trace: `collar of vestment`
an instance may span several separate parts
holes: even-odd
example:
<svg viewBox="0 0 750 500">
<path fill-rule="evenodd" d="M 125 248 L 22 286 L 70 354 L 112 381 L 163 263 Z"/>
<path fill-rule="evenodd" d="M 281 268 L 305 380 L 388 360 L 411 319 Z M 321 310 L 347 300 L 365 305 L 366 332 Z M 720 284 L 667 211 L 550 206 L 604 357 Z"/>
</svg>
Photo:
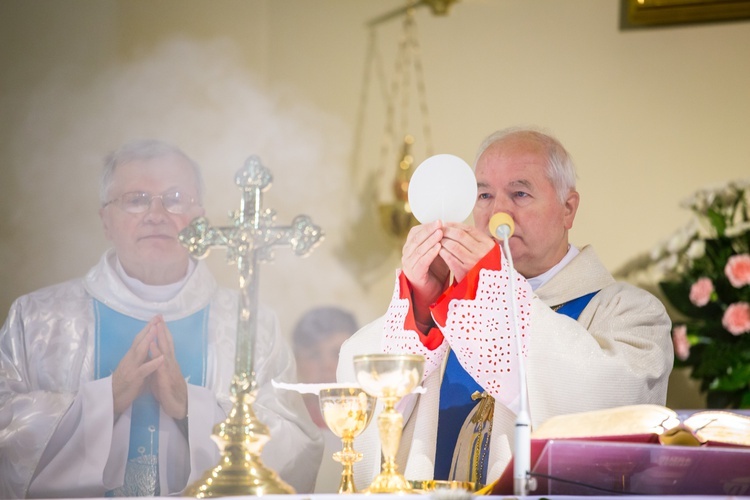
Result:
<svg viewBox="0 0 750 500">
<path fill-rule="evenodd" d="M 599 259 L 591 246 L 587 245 L 580 249 L 580 253 L 575 257 L 546 283 L 534 291 L 544 303 L 551 307 L 559 305 L 590 293 L 595 292 L 615 283 L 615 280 Z"/>
<path fill-rule="evenodd" d="M 119 258 L 115 258 L 115 269 L 121 280 L 136 296 L 140 297 L 144 300 L 154 302 L 165 302 L 172 299 L 179 293 L 190 276 L 195 269 L 196 263 L 192 258 L 188 259 L 188 268 L 186 273 L 182 278 L 175 282 L 164 285 L 149 285 L 136 278 L 129 276 L 125 270 Z"/>
<path fill-rule="evenodd" d="M 149 320 L 156 314 L 161 314 L 167 322 L 192 314 L 208 305 L 214 293 L 218 286 L 215 279 L 203 261 L 199 261 L 192 272 L 188 276 L 179 292 L 172 298 L 162 301 L 149 300 L 139 295 L 126 284 L 121 278 L 116 268 L 117 258 L 114 250 L 110 249 L 102 256 L 100 260 L 87 274 L 84 279 L 84 283 L 87 290 L 92 296 L 114 310 L 132 317 L 144 320 Z"/>
<path fill-rule="evenodd" d="M 575 257 L 579 253 L 579 249 L 573 245 L 569 245 L 565 256 L 554 266 L 540 275 L 532 278 L 527 279 L 527 280 L 533 291 L 542 286 L 551 279 Z"/>
</svg>

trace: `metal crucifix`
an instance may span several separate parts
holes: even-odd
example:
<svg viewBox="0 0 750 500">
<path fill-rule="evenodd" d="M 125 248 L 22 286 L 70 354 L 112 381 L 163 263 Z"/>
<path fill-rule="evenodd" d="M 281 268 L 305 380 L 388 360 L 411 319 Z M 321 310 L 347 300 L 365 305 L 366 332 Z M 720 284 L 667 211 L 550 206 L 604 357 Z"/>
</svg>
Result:
<svg viewBox="0 0 750 500">
<path fill-rule="evenodd" d="M 267 428 L 255 418 L 250 405 L 255 400 L 256 384 L 254 369 L 254 357 L 257 332 L 258 288 L 258 263 L 272 261 L 274 247 L 290 246 L 296 255 L 305 256 L 322 240 L 323 231 L 306 216 L 297 216 L 289 227 L 274 226 L 275 211 L 262 208 L 262 193 L 270 187 L 273 176 L 262 164 L 257 156 L 250 156 L 235 176 L 235 183 L 242 191 L 240 209 L 229 214 L 234 225 L 223 227 L 212 227 L 204 217 L 197 218 L 179 234 L 180 240 L 196 258 L 206 257 L 210 249 L 220 247 L 227 248 L 227 262 L 238 266 L 240 299 L 238 315 L 235 368 L 231 391 L 234 406 L 227 420 L 215 426 L 213 435 L 222 452 L 222 461 L 215 469 L 208 471 L 201 482 L 188 487 L 184 494 L 192 496 L 260 495 L 278 493 L 292 493 L 293 489 L 260 463 L 260 450 L 269 438 Z"/>
</svg>

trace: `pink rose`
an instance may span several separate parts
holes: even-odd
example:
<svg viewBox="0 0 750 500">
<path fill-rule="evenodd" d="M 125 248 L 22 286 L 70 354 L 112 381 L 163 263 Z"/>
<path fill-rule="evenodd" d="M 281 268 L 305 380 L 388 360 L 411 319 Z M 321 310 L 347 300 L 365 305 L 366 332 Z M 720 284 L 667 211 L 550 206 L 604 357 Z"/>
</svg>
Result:
<svg viewBox="0 0 750 500">
<path fill-rule="evenodd" d="M 730 305 L 724 313 L 722 320 L 722 324 L 726 330 L 735 335 L 739 335 L 750 331 L 750 304 L 743 302 L 739 302 Z"/>
<path fill-rule="evenodd" d="M 672 337 L 675 353 L 679 360 L 685 361 L 689 357 L 690 351 L 690 345 L 687 336 L 687 329 L 685 325 L 676 325 L 672 331 Z"/>
<path fill-rule="evenodd" d="M 712 281 L 706 277 L 702 277 L 695 282 L 691 287 L 689 294 L 689 298 L 692 303 L 699 307 L 703 307 L 708 303 L 714 290 Z"/>
<path fill-rule="evenodd" d="M 733 286 L 737 288 L 750 284 L 750 255 L 746 254 L 739 255 L 735 255 L 729 258 L 724 270 L 725 274 Z"/>
</svg>

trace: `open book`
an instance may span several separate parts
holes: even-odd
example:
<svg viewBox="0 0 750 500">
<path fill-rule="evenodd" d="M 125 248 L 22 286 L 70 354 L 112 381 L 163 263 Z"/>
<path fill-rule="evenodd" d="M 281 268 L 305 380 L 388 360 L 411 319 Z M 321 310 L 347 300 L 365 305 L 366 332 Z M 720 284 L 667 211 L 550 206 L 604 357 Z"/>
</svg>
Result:
<svg viewBox="0 0 750 500">
<path fill-rule="evenodd" d="M 645 404 L 619 407 L 601 410 L 557 416 L 549 419 L 532 432 L 532 439 L 595 439 L 599 441 L 652 442 L 667 445 L 711 445 L 750 446 L 750 416 L 721 410 L 711 410 L 699 411 L 683 418 L 676 412 L 663 406 Z"/>
<path fill-rule="evenodd" d="M 706 485 L 703 493 L 727 494 L 726 485 L 739 474 L 744 477 L 750 469 L 750 416 L 721 410 L 708 410 L 687 414 L 680 414 L 663 406 L 653 405 L 633 405 L 553 417 L 534 429 L 531 436 L 531 470 L 568 479 L 577 478 L 578 484 L 597 484 L 605 476 L 597 470 L 604 464 L 610 469 L 626 464 L 634 470 L 627 486 L 621 485 L 620 493 L 629 492 L 647 493 L 653 491 L 682 493 L 696 490 L 695 482 Z M 483 493 L 503 495 L 513 493 L 513 461 L 497 481 L 484 489 Z M 655 474 L 665 475 L 665 464 L 670 465 L 669 474 L 676 474 L 675 464 L 680 464 L 681 487 L 676 476 L 670 478 L 671 484 L 655 486 Z M 553 483 L 557 489 L 554 493 L 589 494 L 594 490 L 560 489 L 562 482 L 549 482 L 537 493 L 550 494 Z M 700 478 L 704 473 L 710 475 L 710 480 Z M 728 468 L 724 462 L 732 463 Z M 659 453 L 648 452 L 657 449 Z"/>
</svg>

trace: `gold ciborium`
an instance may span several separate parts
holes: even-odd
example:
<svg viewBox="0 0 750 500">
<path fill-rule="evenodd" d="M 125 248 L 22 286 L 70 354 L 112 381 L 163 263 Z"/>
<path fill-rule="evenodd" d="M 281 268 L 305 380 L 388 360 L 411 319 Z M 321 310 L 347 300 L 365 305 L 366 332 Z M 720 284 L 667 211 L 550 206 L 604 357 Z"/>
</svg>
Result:
<svg viewBox="0 0 750 500">
<path fill-rule="evenodd" d="M 424 359 L 422 355 L 404 354 L 369 354 L 354 356 L 354 367 L 357 381 L 365 392 L 383 401 L 384 407 L 378 418 L 378 424 L 383 456 L 381 472 L 364 492 L 369 493 L 403 493 L 412 491 L 411 485 L 397 469 L 395 458 L 400 444 L 403 426 L 403 417 L 395 408 L 396 403 L 402 398 L 413 391 L 421 383 L 424 367 Z"/>
<path fill-rule="evenodd" d="M 362 454 L 354 450 L 353 445 L 354 438 L 360 434 L 368 425 L 373 415 L 376 399 L 357 387 L 322 388 L 319 395 L 319 402 L 322 415 L 327 426 L 342 442 L 342 450 L 333 454 L 333 459 L 342 464 L 343 468 L 340 485 L 338 490 L 339 494 L 356 492 L 353 477 L 353 464 L 362 459 Z"/>
</svg>

